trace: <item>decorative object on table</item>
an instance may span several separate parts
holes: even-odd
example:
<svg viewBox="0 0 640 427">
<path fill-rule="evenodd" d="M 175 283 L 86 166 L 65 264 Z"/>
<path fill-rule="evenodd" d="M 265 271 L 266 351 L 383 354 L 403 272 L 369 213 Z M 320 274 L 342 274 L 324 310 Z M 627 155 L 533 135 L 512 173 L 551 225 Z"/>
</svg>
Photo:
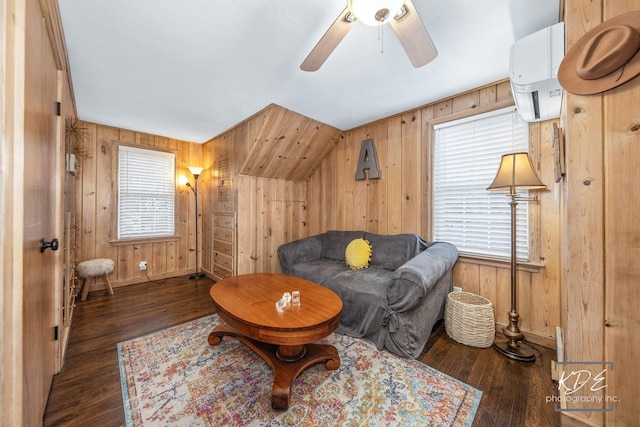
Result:
<svg viewBox="0 0 640 427">
<path fill-rule="evenodd" d="M 600 24 L 587 32 L 575 42 L 566 54 L 561 63 L 558 72 L 558 79 L 561 85 L 569 92 L 580 95 L 589 95 L 601 93 L 619 86 L 631 80 L 640 74 L 640 11 L 633 11 L 616 16 Z"/>
<path fill-rule="evenodd" d="M 278 426 L 309 425 L 406 425 L 471 426 L 479 405 L 482 392 L 420 362 L 377 350 L 374 345 L 364 340 L 333 334 L 318 342 L 335 346 L 339 351 L 342 362 L 336 371 L 326 370 L 322 364 L 312 366 L 296 379 L 291 403 L 287 411 L 274 411 L 270 404 L 272 372 L 267 363 L 239 341 L 228 337 L 225 345 L 210 347 L 206 335 L 222 321 L 216 314 L 118 344 L 118 354 L 126 425 L 147 427 L 173 425 L 231 426 L 262 425 Z"/>
<path fill-rule="evenodd" d="M 113 272 L 115 265 L 114 260 L 103 258 L 88 260 L 79 263 L 76 268 L 79 277 L 83 279 L 83 289 L 81 299 L 81 301 L 85 301 L 87 298 L 90 286 L 89 279 L 94 279 L 100 277 L 102 277 L 105 283 L 107 290 L 110 295 L 114 295 L 114 292 L 108 276 Z"/>
<path fill-rule="evenodd" d="M 536 174 L 527 152 L 519 152 L 503 155 L 498 171 L 488 190 L 509 191 L 508 195 L 511 199 L 511 257 L 510 261 L 511 283 L 511 307 L 509 313 L 509 325 L 502 329 L 507 342 L 496 340 L 493 346 L 498 352 L 512 359 L 525 362 L 531 362 L 535 360 L 535 356 L 531 348 L 522 346 L 521 343 L 524 339 L 524 335 L 518 327 L 519 316 L 516 310 L 517 272 L 516 263 L 516 208 L 519 201 L 532 201 L 537 199 L 533 196 L 522 196 L 517 194 L 517 190 L 547 189 L 546 185 L 542 183 Z"/>
<path fill-rule="evenodd" d="M 483 297 L 472 293 L 464 292 L 451 292 L 448 296 L 445 314 L 445 329 L 449 337 L 462 344 L 470 346 L 484 348 L 489 347 L 493 344 L 495 336 L 495 320 L 493 306 L 490 301 Z"/>
<path fill-rule="evenodd" d="M 185 185 L 191 189 L 195 196 L 195 244 L 196 266 L 195 273 L 189 276 L 190 279 L 202 279 L 205 275 L 199 270 L 199 244 L 198 221 L 198 179 L 203 169 L 202 167 L 189 166 L 188 168 L 194 176 L 195 182 L 195 186 L 191 186 L 187 179 Z"/>
</svg>

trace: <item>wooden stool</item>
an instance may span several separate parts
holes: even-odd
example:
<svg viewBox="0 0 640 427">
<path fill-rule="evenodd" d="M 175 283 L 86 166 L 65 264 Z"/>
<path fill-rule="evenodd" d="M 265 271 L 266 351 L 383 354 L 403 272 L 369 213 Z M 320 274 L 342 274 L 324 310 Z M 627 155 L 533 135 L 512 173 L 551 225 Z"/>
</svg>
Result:
<svg viewBox="0 0 640 427">
<path fill-rule="evenodd" d="M 80 262 L 77 266 L 77 272 L 79 277 L 84 279 L 83 282 L 83 289 L 81 301 L 85 301 L 88 295 L 89 289 L 88 279 L 94 279 L 101 276 L 104 279 L 106 287 L 110 295 L 114 295 L 114 292 L 108 276 L 114 269 L 114 260 L 101 258 Z"/>
</svg>

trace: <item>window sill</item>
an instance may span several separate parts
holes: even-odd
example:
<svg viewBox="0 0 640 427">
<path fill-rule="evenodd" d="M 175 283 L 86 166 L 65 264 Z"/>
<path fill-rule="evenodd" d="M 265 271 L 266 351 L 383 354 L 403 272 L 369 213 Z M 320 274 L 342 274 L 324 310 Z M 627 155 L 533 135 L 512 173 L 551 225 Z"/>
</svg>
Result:
<svg viewBox="0 0 640 427">
<path fill-rule="evenodd" d="M 181 236 L 167 236 L 165 237 L 142 238 L 132 239 L 110 240 L 109 243 L 115 246 L 128 245 L 135 244 L 160 243 L 164 242 L 177 241 L 181 239 Z"/>
<path fill-rule="evenodd" d="M 489 266 L 506 269 L 510 268 L 511 263 L 509 259 L 488 257 L 463 253 L 459 255 L 459 260 L 466 263 Z M 544 264 L 528 261 L 516 261 L 517 269 L 523 271 L 534 273 L 540 272 L 545 266 Z"/>
</svg>

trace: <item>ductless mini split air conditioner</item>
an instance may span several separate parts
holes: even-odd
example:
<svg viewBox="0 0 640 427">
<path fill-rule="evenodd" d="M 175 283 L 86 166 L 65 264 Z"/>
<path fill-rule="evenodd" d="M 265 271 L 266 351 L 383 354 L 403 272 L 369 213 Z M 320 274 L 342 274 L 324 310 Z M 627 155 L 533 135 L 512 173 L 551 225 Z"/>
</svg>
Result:
<svg viewBox="0 0 640 427">
<path fill-rule="evenodd" d="M 559 117 L 563 90 L 557 79 L 557 72 L 565 53 L 564 34 L 564 23 L 561 22 L 534 33 L 519 40 L 512 45 L 510 56 L 510 81 L 513 94 L 519 114 L 525 122 L 533 122 L 551 119 Z"/>
</svg>

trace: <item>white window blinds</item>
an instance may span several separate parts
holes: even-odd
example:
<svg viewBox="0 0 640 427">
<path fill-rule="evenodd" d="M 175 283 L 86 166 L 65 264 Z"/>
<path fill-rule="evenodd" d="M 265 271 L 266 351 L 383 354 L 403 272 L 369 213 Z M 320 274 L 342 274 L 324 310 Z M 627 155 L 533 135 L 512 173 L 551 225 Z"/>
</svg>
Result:
<svg viewBox="0 0 640 427">
<path fill-rule="evenodd" d="M 118 239 L 161 237 L 174 235 L 175 183 L 175 155 L 171 153 L 123 146 L 119 146 L 118 155 Z"/>
<path fill-rule="evenodd" d="M 510 258 L 511 237 L 510 220 L 510 199 L 505 192 L 487 191 L 497 172 L 502 154 L 518 151 L 529 151 L 528 124 L 520 119 L 514 108 L 508 108 L 435 126 L 434 167 L 434 240 L 446 241 L 455 245 L 461 253 Z M 517 207 L 517 259 L 529 260 L 528 203 L 519 203 Z"/>
</svg>

